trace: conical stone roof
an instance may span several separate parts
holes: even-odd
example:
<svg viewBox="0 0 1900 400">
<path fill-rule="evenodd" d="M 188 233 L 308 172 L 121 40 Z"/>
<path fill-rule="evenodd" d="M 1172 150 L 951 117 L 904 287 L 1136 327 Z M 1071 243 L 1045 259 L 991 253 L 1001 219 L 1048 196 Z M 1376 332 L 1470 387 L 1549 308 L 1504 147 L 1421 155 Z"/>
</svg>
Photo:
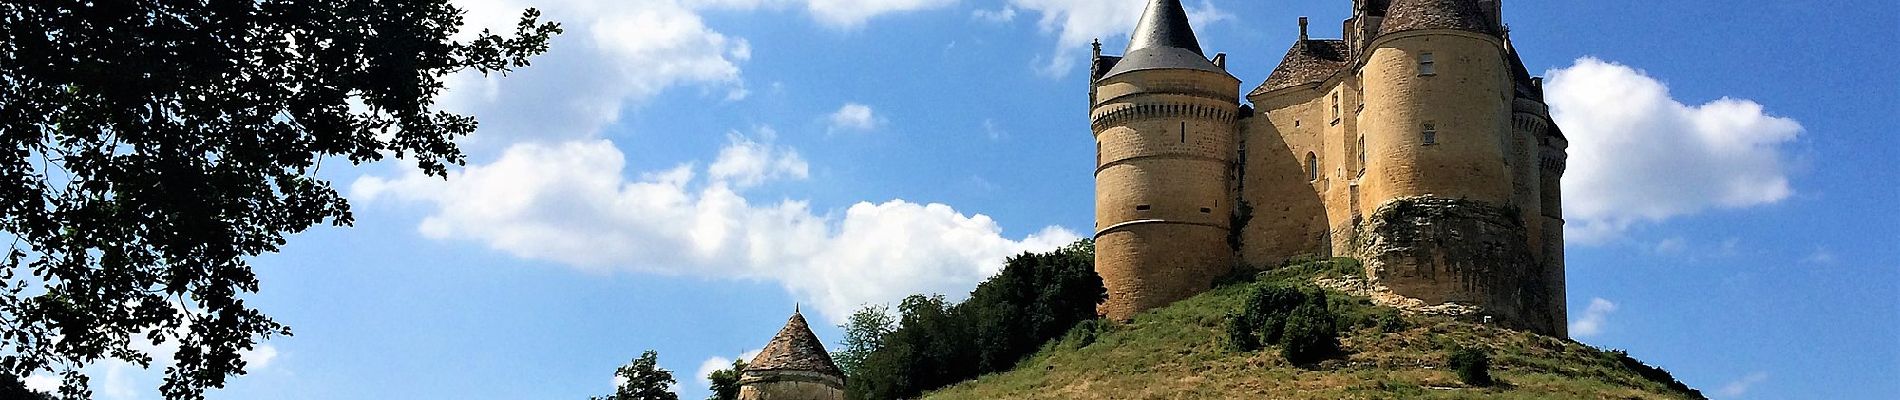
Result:
<svg viewBox="0 0 1900 400">
<path fill-rule="evenodd" d="M 781 330 L 747 366 L 746 372 L 796 371 L 803 372 L 813 372 L 842 378 L 842 374 L 824 347 L 821 340 L 810 330 L 808 323 L 801 313 L 796 312 Z"/>
<path fill-rule="evenodd" d="M 1149 4 L 1135 30 L 1128 48 L 1123 57 L 1104 77 L 1140 70 L 1163 69 L 1188 69 L 1227 73 L 1207 59 L 1190 25 L 1187 13 L 1179 0 L 1153 0 Z"/>
</svg>

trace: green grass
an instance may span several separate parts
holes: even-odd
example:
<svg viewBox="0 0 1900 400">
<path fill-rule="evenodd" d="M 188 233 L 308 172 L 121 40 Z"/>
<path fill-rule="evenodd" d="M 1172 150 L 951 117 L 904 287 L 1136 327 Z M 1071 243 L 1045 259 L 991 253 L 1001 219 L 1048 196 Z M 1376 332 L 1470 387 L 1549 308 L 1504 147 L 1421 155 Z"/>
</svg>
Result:
<svg viewBox="0 0 1900 400">
<path fill-rule="evenodd" d="M 1701 395 L 1670 388 L 1674 380 L 1651 371 L 1648 379 L 1618 355 L 1571 341 L 1435 317 L 1405 316 L 1398 332 L 1381 332 L 1393 310 L 1376 306 L 1365 299 L 1334 292 L 1328 296 L 1342 326 L 1341 343 L 1346 355 L 1305 368 L 1290 365 L 1280 357 L 1277 345 L 1242 354 L 1223 347 L 1223 318 L 1240 309 L 1246 296 L 1255 286 L 1307 282 L 1314 278 L 1356 275 L 1357 261 L 1337 260 L 1310 262 L 1238 279 L 1204 294 L 1136 317 L 1131 323 L 1084 326 L 1045 347 L 1009 372 L 989 375 L 926 395 L 925 399 L 1141 399 L 1164 398 L 1369 399 L 1455 399 L 1478 398 L 1513 399 L 1695 399 Z M 1464 385 L 1448 365 L 1449 353 L 1466 345 L 1490 349 L 1495 387 L 1479 388 Z"/>
</svg>

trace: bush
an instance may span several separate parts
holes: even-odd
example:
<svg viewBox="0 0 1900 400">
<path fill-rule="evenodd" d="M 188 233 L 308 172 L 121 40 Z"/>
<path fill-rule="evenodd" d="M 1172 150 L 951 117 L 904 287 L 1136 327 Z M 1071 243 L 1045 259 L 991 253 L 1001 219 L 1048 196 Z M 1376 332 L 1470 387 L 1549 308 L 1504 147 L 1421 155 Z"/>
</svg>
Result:
<svg viewBox="0 0 1900 400">
<path fill-rule="evenodd" d="M 1287 318 L 1285 323 L 1282 353 L 1286 360 L 1296 365 L 1309 365 L 1332 356 L 1339 352 L 1338 332 L 1335 317 L 1328 306 L 1324 292 L 1315 292 L 1308 296 L 1305 303 L 1296 308 Z"/>
<path fill-rule="evenodd" d="M 1299 306 L 1307 301 L 1308 294 L 1296 287 L 1280 285 L 1257 287 L 1249 297 L 1243 308 L 1243 314 L 1252 325 L 1262 344 L 1281 344 L 1285 323 L 1288 315 Z"/>
<path fill-rule="evenodd" d="M 1093 344 L 1101 333 L 1101 330 L 1107 326 L 1098 320 L 1088 320 L 1077 324 L 1063 337 L 1062 342 L 1075 349 L 1081 349 Z"/>
<path fill-rule="evenodd" d="M 1375 318 L 1375 322 L 1381 333 L 1398 333 L 1410 329 L 1410 324 L 1395 310 L 1387 310 L 1378 314 Z"/>
<path fill-rule="evenodd" d="M 1449 361 L 1450 366 L 1465 384 L 1480 387 L 1493 386 L 1496 382 L 1490 374 L 1490 361 L 1488 352 L 1480 347 L 1472 346 L 1470 347 L 1463 347 L 1453 352 Z"/>
<path fill-rule="evenodd" d="M 1255 325 L 1246 314 L 1228 314 L 1225 318 L 1226 346 L 1230 351 L 1241 352 L 1251 352 L 1261 349 L 1261 343 L 1256 333 Z"/>
</svg>

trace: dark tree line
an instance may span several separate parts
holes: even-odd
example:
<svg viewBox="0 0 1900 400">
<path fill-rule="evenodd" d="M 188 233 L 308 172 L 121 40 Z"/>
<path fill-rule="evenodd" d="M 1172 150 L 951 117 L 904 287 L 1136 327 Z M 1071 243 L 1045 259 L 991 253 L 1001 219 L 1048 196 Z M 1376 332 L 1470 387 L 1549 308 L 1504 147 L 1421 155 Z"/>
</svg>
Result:
<svg viewBox="0 0 1900 400">
<path fill-rule="evenodd" d="M 848 370 L 848 393 L 852 399 L 887 399 L 906 398 L 992 372 L 1005 371 L 1040 349 L 1044 343 L 1060 337 L 1079 323 L 1096 319 L 1096 306 L 1106 298 L 1106 289 L 1093 267 L 1093 242 L 1083 241 L 1053 252 L 1024 254 L 1008 260 L 1002 272 L 979 285 L 963 303 L 950 304 L 941 296 L 911 296 L 899 304 L 895 318 L 884 314 L 882 308 L 868 308 L 854 315 L 846 329 L 848 338 L 842 359 L 857 360 Z"/>
</svg>

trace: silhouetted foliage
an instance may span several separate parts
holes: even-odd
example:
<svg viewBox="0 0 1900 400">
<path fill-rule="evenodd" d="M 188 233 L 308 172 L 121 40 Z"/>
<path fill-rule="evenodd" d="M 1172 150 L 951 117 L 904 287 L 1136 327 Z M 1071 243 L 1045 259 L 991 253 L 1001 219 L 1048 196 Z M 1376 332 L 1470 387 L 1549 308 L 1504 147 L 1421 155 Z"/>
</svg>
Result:
<svg viewBox="0 0 1900 400">
<path fill-rule="evenodd" d="M 462 29 L 462 11 L 447 0 L 67 1 L 0 1 L 0 149 L 0 216 L 0 233 L 10 238 L 0 279 L 0 371 L 19 377 L 45 371 L 63 376 L 62 397 L 91 398 L 83 367 L 109 358 L 149 367 L 153 359 L 143 344 L 177 345 L 160 391 L 168 399 L 194 399 L 246 370 L 239 354 L 272 335 L 289 335 L 291 330 L 242 300 L 260 287 L 247 259 L 278 250 L 290 235 L 321 223 L 352 224 L 348 203 L 318 172 L 323 162 L 361 164 L 392 156 L 415 162 L 429 176 L 446 176 L 446 167 L 465 159 L 453 140 L 476 129 L 473 117 L 431 110 L 445 75 L 458 72 L 505 73 L 543 52 L 559 27 L 527 9 L 511 38 L 482 31 L 463 43 L 450 38 Z"/>
<path fill-rule="evenodd" d="M 710 381 L 709 390 L 713 393 L 708 400 L 737 400 L 741 388 L 740 381 L 748 363 L 744 360 L 734 360 L 730 368 L 711 371 L 706 378 Z"/>
<path fill-rule="evenodd" d="M 1456 349 L 1450 356 L 1449 365 L 1463 382 L 1469 385 L 1479 387 L 1488 387 L 1496 383 L 1490 373 L 1490 357 L 1488 352 L 1480 347 L 1473 346 Z"/>
<path fill-rule="evenodd" d="M 1106 298 L 1106 290 L 1093 268 L 1093 242 L 1082 241 L 1050 253 L 1023 254 L 1008 260 L 1002 272 L 979 285 L 964 303 L 948 305 L 942 297 L 912 296 L 899 305 L 898 328 L 886 335 L 881 347 L 866 357 L 858 373 L 849 377 L 849 392 L 855 399 L 886 399 L 914 397 L 924 391 L 939 388 L 983 374 L 1008 370 L 1046 343 L 1072 333 L 1077 324 L 1096 318 L 1095 307 Z"/>
<path fill-rule="evenodd" d="M 618 383 L 615 393 L 601 397 L 592 397 L 593 400 L 679 400 L 678 396 L 670 389 L 677 383 L 671 371 L 658 367 L 656 351 L 648 350 L 628 364 L 618 368 L 614 374 Z"/>
</svg>

